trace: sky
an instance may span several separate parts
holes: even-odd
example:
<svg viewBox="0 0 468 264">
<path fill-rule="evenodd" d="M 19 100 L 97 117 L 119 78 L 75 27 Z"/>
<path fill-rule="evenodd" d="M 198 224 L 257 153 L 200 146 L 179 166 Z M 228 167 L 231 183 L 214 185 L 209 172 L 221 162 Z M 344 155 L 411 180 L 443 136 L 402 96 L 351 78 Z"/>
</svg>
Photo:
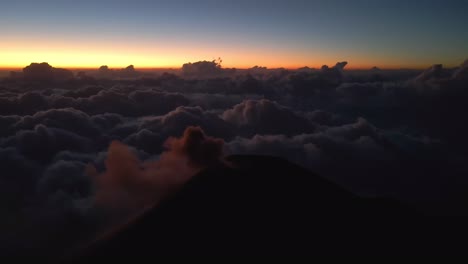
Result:
<svg viewBox="0 0 468 264">
<path fill-rule="evenodd" d="M 468 15 L 468 1 L 408 0 L 362 0 L 348 1 L 330 0 L 324 1 L 312 0 L 200 1 L 116 0 L 112 1 L 68 0 L 17 0 L 2 2 L 0 10 L 0 68 L 22 67 L 32 62 L 48 62 L 55 67 L 88 68 L 104 65 L 111 67 L 122 67 L 132 64 L 137 68 L 180 67 L 183 63 L 222 58 L 224 67 L 248 68 L 256 65 L 271 67 L 319 67 L 324 64 L 332 65 L 338 61 L 348 60 L 350 68 L 368 68 L 374 66 L 385 68 L 423 68 L 438 62 L 448 67 L 458 65 L 468 57 Z"/>
</svg>

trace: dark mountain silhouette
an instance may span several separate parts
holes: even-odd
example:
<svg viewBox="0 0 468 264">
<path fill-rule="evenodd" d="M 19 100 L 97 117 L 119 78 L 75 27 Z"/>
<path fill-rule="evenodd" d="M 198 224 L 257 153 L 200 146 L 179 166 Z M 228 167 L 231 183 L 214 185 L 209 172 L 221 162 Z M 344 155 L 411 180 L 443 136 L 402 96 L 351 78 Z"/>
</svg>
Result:
<svg viewBox="0 0 468 264">
<path fill-rule="evenodd" d="M 103 255 L 116 256 L 130 255 L 139 256 L 179 255 L 256 254 L 276 255 L 293 254 L 355 254 L 364 255 L 387 254 L 393 255 L 406 254 L 428 254 L 463 253 L 464 247 L 456 238 L 463 238 L 464 234 L 453 221 L 450 225 L 442 225 L 443 221 L 429 218 L 400 203 L 385 199 L 361 198 L 310 172 L 283 159 L 263 156 L 232 156 L 227 159 L 232 166 L 220 165 L 209 168 L 198 174 L 178 192 L 163 203 L 104 236 L 73 258 L 76 263 L 85 263 Z"/>
</svg>

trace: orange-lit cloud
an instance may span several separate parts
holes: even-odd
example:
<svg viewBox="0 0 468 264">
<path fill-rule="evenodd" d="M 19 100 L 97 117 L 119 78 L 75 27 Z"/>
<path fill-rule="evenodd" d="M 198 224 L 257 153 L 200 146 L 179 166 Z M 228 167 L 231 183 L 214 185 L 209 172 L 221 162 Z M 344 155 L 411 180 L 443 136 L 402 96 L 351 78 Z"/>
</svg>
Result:
<svg viewBox="0 0 468 264">
<path fill-rule="evenodd" d="M 128 146 L 116 141 L 110 144 L 106 165 L 106 172 L 98 176 L 96 170 L 93 166 L 88 167 L 88 174 L 94 179 L 97 189 L 96 200 L 97 206 L 116 207 L 120 209 L 129 209 L 142 208 L 155 204 L 168 194 L 186 182 L 200 170 L 206 167 L 222 161 L 224 140 L 206 136 L 203 130 L 199 127 L 188 127 L 184 132 L 183 136 L 179 138 L 170 137 L 165 143 L 167 150 L 160 155 L 159 159 L 141 162 Z"/>
</svg>

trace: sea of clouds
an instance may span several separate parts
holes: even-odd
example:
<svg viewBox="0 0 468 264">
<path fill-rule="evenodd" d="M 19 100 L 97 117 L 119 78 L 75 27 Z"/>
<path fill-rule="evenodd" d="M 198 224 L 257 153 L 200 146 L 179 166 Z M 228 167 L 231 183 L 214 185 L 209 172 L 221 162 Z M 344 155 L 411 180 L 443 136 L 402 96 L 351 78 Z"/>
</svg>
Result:
<svg viewBox="0 0 468 264">
<path fill-rule="evenodd" d="M 0 81 L 0 205 L 0 247 L 9 252 L 26 250 L 44 252 L 76 245 L 116 219 L 157 202 L 164 194 L 182 184 L 199 171 L 212 163 L 222 161 L 222 155 L 239 154 L 273 155 L 286 158 L 360 195 L 391 197 L 431 213 L 464 214 L 468 194 L 468 60 L 457 68 L 447 69 L 437 64 L 425 71 L 372 69 L 365 71 L 346 71 L 346 62 L 319 69 L 303 68 L 297 70 L 253 68 L 247 70 L 225 69 L 215 62 L 185 63 L 180 71 L 172 73 L 150 73 L 138 71 L 132 66 L 116 71 L 103 66 L 99 70 L 78 73 L 52 67 L 46 64 L 32 64 L 20 72 L 12 73 Z"/>
</svg>

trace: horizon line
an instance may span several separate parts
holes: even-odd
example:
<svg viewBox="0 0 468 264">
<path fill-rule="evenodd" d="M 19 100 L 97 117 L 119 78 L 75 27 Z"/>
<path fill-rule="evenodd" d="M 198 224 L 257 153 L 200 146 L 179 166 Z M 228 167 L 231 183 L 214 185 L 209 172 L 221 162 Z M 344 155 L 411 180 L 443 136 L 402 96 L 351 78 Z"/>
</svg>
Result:
<svg viewBox="0 0 468 264">
<path fill-rule="evenodd" d="M 374 66 L 368 67 L 350 66 L 346 66 L 344 70 L 372 70 L 373 67 L 376 67 L 381 70 L 424 70 L 436 64 L 432 64 L 427 66 L 407 67 L 398 67 L 394 66 L 384 67 Z M 256 65 L 249 67 L 221 67 L 224 69 L 248 70 L 257 66 L 262 68 L 264 67 L 268 70 L 275 70 L 279 69 L 292 70 L 298 70 L 302 68 L 308 68 L 318 70 L 320 70 L 322 66 L 327 65 L 325 64 L 318 67 L 308 66 L 286 67 L 271 67 Z M 138 67 L 133 64 L 129 64 L 129 65 L 122 67 L 112 67 L 108 66 L 110 70 L 121 70 L 131 65 L 133 65 L 135 70 L 141 70 L 145 71 L 156 70 L 181 70 L 183 66 L 160 66 L 148 67 L 146 66 Z M 75 71 L 82 70 L 98 70 L 102 66 L 107 66 L 104 64 L 100 66 L 92 66 L 87 67 L 79 66 L 69 66 L 71 67 L 56 66 L 49 64 L 51 66 L 55 68 L 59 68 L 64 69 Z M 0 66 L 0 71 L 15 71 L 22 70 L 29 65 L 24 66 Z M 449 66 L 445 68 L 454 68 L 458 66 Z M 43 63 L 42 61 L 37 63 Z M 329 66 L 330 68 L 334 66 Z"/>
</svg>

